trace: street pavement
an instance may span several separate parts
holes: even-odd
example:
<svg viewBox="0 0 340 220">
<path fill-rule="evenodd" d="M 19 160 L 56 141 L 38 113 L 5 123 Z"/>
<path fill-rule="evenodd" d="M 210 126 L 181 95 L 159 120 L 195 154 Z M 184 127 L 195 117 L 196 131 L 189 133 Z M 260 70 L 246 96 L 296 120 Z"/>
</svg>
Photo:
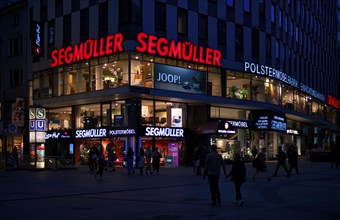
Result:
<svg viewBox="0 0 340 220">
<path fill-rule="evenodd" d="M 208 180 L 193 174 L 193 167 L 187 167 L 171 168 L 161 167 L 160 175 L 141 176 L 137 169 L 135 175 L 128 176 L 125 168 L 119 168 L 115 171 L 105 171 L 102 179 L 96 180 L 87 167 L 78 167 L 72 170 L 18 171 L 0 171 L 0 220 L 15 219 L 46 219 L 50 220 L 61 219 L 155 219 L 170 220 L 183 219 L 187 220 L 194 219 L 286 219 L 293 220 L 297 219 L 340 220 L 340 170 L 331 169 L 329 163 L 319 162 L 311 162 L 301 158 L 299 162 L 300 175 L 295 175 L 295 170 L 293 170 L 291 177 L 287 178 L 281 166 L 278 176 L 267 182 L 266 174 L 259 173 L 255 182 L 251 178 L 254 173 L 251 163 L 247 163 L 247 180 L 241 188 L 245 204 L 241 207 L 234 202 L 235 194 L 233 182 L 221 175 L 220 182 L 220 189 L 222 197 L 222 204 L 217 206 L 211 206 Z M 276 165 L 276 161 L 268 162 L 268 173 L 271 177 Z M 226 165 L 227 171 L 230 171 L 231 165 Z"/>
</svg>

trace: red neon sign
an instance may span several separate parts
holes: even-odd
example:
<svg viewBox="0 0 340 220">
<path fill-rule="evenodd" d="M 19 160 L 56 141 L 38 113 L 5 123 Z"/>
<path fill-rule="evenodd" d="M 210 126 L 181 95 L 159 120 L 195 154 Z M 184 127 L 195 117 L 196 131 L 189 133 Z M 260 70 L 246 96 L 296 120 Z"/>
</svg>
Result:
<svg viewBox="0 0 340 220">
<path fill-rule="evenodd" d="M 159 37 L 141 32 L 138 34 L 137 39 L 138 44 L 135 49 L 137 51 L 142 53 L 157 54 L 161 56 L 166 57 L 180 59 L 187 61 L 216 66 L 220 66 L 221 52 L 217 50 L 210 48 L 205 48 L 201 46 L 197 46 L 188 42 L 176 42 L 173 40 L 169 41 L 163 37 Z"/>
<path fill-rule="evenodd" d="M 339 109 L 339 100 L 329 95 L 328 96 L 328 104 L 334 107 Z"/>
<path fill-rule="evenodd" d="M 176 42 L 173 40 L 169 41 L 163 37 L 159 37 L 141 32 L 137 37 L 137 42 L 136 51 L 143 53 L 156 54 L 165 57 L 180 59 L 187 61 L 216 66 L 220 66 L 221 52 L 211 48 L 195 45 L 188 42 Z M 51 67 L 54 67 L 90 59 L 102 56 L 109 55 L 123 51 L 123 45 L 124 37 L 120 32 L 116 34 L 111 35 L 98 39 L 90 39 L 84 42 L 75 45 L 53 50 L 51 56 L 52 60 Z"/>
<path fill-rule="evenodd" d="M 124 39 L 121 33 L 110 35 L 103 38 L 91 40 L 91 39 L 76 45 L 58 49 L 53 50 L 51 55 L 53 62 L 51 63 L 51 67 L 54 67 L 80 61 L 98 57 L 101 56 L 108 55 L 119 52 L 123 51 L 123 47 L 122 44 Z"/>
</svg>

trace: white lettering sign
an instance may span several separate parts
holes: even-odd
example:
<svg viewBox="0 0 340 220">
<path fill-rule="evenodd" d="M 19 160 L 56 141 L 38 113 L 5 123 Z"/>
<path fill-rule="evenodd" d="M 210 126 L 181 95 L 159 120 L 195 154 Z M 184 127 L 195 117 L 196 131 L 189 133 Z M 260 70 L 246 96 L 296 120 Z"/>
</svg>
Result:
<svg viewBox="0 0 340 220">
<path fill-rule="evenodd" d="M 37 35 L 35 43 L 36 41 L 36 45 L 40 46 L 40 41 L 41 43 L 40 36 L 40 25 L 38 24 L 36 24 L 36 33 Z"/>
<path fill-rule="evenodd" d="M 81 130 L 76 130 L 76 133 L 75 138 L 87 138 L 102 137 L 106 137 L 106 129 L 102 128 L 103 129 L 97 129 Z"/>
<path fill-rule="evenodd" d="M 288 84 L 296 88 L 298 88 L 298 81 L 295 79 L 286 74 L 281 71 L 275 69 L 264 65 L 261 65 L 253 63 L 245 62 L 244 70 L 247 72 L 255 73 L 259 75 L 266 76 L 268 76 L 272 78 L 275 78 Z"/>
<path fill-rule="evenodd" d="M 300 90 L 312 96 L 321 100 L 321 101 L 325 101 L 325 96 L 322 94 L 303 84 L 302 82 L 300 85 Z"/>
<path fill-rule="evenodd" d="M 155 80 L 158 82 L 163 82 L 167 83 L 180 84 L 181 82 L 181 76 L 175 74 L 167 73 L 158 73 L 158 78 Z"/>
<path fill-rule="evenodd" d="M 248 123 L 245 121 L 236 121 L 228 120 L 228 121 L 233 127 L 237 127 L 248 128 Z"/>
<path fill-rule="evenodd" d="M 122 129 L 120 130 L 111 130 L 109 131 L 109 135 L 134 135 L 135 133 L 135 129 Z"/>
<path fill-rule="evenodd" d="M 184 137 L 184 130 L 180 128 L 168 128 L 150 127 L 146 127 L 146 130 L 145 135 L 148 136 L 156 136 L 173 137 Z"/>
<path fill-rule="evenodd" d="M 217 130 L 218 133 L 223 133 L 234 134 L 237 132 L 234 130 Z"/>
</svg>

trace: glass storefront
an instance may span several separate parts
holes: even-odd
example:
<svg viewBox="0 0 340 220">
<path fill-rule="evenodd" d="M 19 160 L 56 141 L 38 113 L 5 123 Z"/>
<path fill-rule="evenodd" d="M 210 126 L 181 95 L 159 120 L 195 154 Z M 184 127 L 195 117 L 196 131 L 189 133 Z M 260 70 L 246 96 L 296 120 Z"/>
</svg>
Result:
<svg viewBox="0 0 340 220">
<path fill-rule="evenodd" d="M 180 70 L 172 69 L 179 73 L 174 75 L 164 74 L 161 79 L 173 87 L 171 90 L 176 90 L 173 86 L 178 83 L 183 86 L 185 92 L 197 93 L 197 89 L 202 90 L 199 93 L 230 98 L 244 99 L 269 103 L 282 106 L 335 124 L 340 115 L 336 109 L 313 97 L 279 80 L 250 73 L 227 70 L 224 77 L 220 68 L 210 67 L 198 64 L 166 58 L 132 52 L 126 52 L 119 54 L 85 61 L 45 71 L 35 73 L 33 84 L 33 95 L 35 99 L 61 96 L 120 87 L 129 85 L 150 88 L 165 88 L 157 86 L 159 73 L 155 74 L 155 68 L 160 68 L 159 64 L 164 64 L 164 67 L 176 66 L 184 69 Z M 185 75 L 180 75 L 184 70 L 191 78 L 184 79 Z M 184 78 L 180 81 L 170 81 L 182 78 Z M 326 117 L 330 114 L 335 117 Z"/>
<path fill-rule="evenodd" d="M 306 114 L 333 123 L 339 119 L 339 113 L 336 109 L 288 84 L 274 78 L 246 72 L 229 70 L 222 70 L 218 68 L 172 59 L 133 52 L 126 52 L 119 54 L 85 61 L 36 73 L 33 82 L 33 93 L 34 99 L 63 96 L 100 90 L 113 89 L 126 86 L 141 87 L 198 94 L 237 99 L 242 99 L 268 103 Z M 188 116 L 188 107 L 187 103 L 149 99 L 140 99 L 136 103 L 141 108 L 137 111 L 129 109 L 133 99 L 122 99 L 58 108 L 48 109 L 48 131 L 63 130 L 130 127 L 142 126 L 172 128 L 188 128 L 191 120 Z M 278 146 L 285 145 L 290 139 L 281 135 L 283 131 L 262 131 L 250 128 L 236 129 L 236 135 L 228 134 L 212 136 L 210 142 L 221 145 L 219 149 L 225 158 L 230 158 L 235 151 L 235 146 L 241 146 L 237 150 L 245 157 L 249 156 L 250 148 L 254 145 L 260 147 L 268 147 L 268 157 L 274 157 Z M 205 120 L 216 119 L 248 120 L 250 110 L 242 110 L 210 106 L 210 116 Z M 168 156 L 168 144 L 181 142 L 177 141 L 173 142 L 150 137 L 144 137 L 137 141 L 139 134 L 136 134 L 135 142 L 144 147 L 151 142 L 155 148 L 160 143 L 159 147 L 164 156 Z M 86 143 L 78 140 L 74 149 L 87 149 L 92 142 Z M 293 138 L 292 142 L 298 145 L 299 141 Z M 180 148 L 183 144 L 178 144 L 178 151 L 181 152 Z"/>
</svg>

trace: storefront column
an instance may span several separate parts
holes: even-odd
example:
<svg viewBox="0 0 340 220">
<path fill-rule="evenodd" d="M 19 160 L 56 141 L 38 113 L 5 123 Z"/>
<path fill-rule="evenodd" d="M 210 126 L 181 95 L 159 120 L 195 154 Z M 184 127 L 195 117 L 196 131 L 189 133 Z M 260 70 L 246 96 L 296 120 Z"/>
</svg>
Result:
<svg viewBox="0 0 340 220">
<path fill-rule="evenodd" d="M 85 90 L 86 85 L 83 86 L 83 81 L 84 81 L 82 73 L 83 70 L 81 69 L 77 69 L 76 80 L 76 93 L 84 92 Z"/>
<path fill-rule="evenodd" d="M 297 136 L 295 137 L 296 143 L 293 144 L 296 145 L 298 151 L 298 155 L 301 155 L 301 137 L 299 136 Z"/>
<path fill-rule="evenodd" d="M 284 144 L 280 142 L 282 141 L 280 141 L 278 136 L 279 136 L 278 132 L 272 132 L 274 133 L 273 136 L 273 143 L 272 148 L 273 146 L 273 150 L 272 153 L 273 151 L 273 156 L 277 155 L 278 151 L 278 148 L 280 144 Z"/>
<path fill-rule="evenodd" d="M 96 65 L 95 76 L 95 80 L 96 90 L 102 90 L 103 88 L 103 79 L 102 77 L 103 73 L 103 69 L 102 67 L 98 65 L 97 67 Z"/>
<path fill-rule="evenodd" d="M 82 119 L 81 114 L 81 110 L 80 106 L 72 106 L 72 111 L 71 128 L 76 129 L 76 128 L 80 128 L 81 126 L 81 121 Z"/>
<path fill-rule="evenodd" d="M 237 129 L 238 139 L 238 141 L 240 142 L 241 152 L 246 146 L 246 134 L 245 136 L 246 130 L 244 129 Z M 238 114 L 238 118 L 241 119 L 245 119 L 246 117 L 246 112 L 244 111 L 239 111 Z"/>
</svg>

